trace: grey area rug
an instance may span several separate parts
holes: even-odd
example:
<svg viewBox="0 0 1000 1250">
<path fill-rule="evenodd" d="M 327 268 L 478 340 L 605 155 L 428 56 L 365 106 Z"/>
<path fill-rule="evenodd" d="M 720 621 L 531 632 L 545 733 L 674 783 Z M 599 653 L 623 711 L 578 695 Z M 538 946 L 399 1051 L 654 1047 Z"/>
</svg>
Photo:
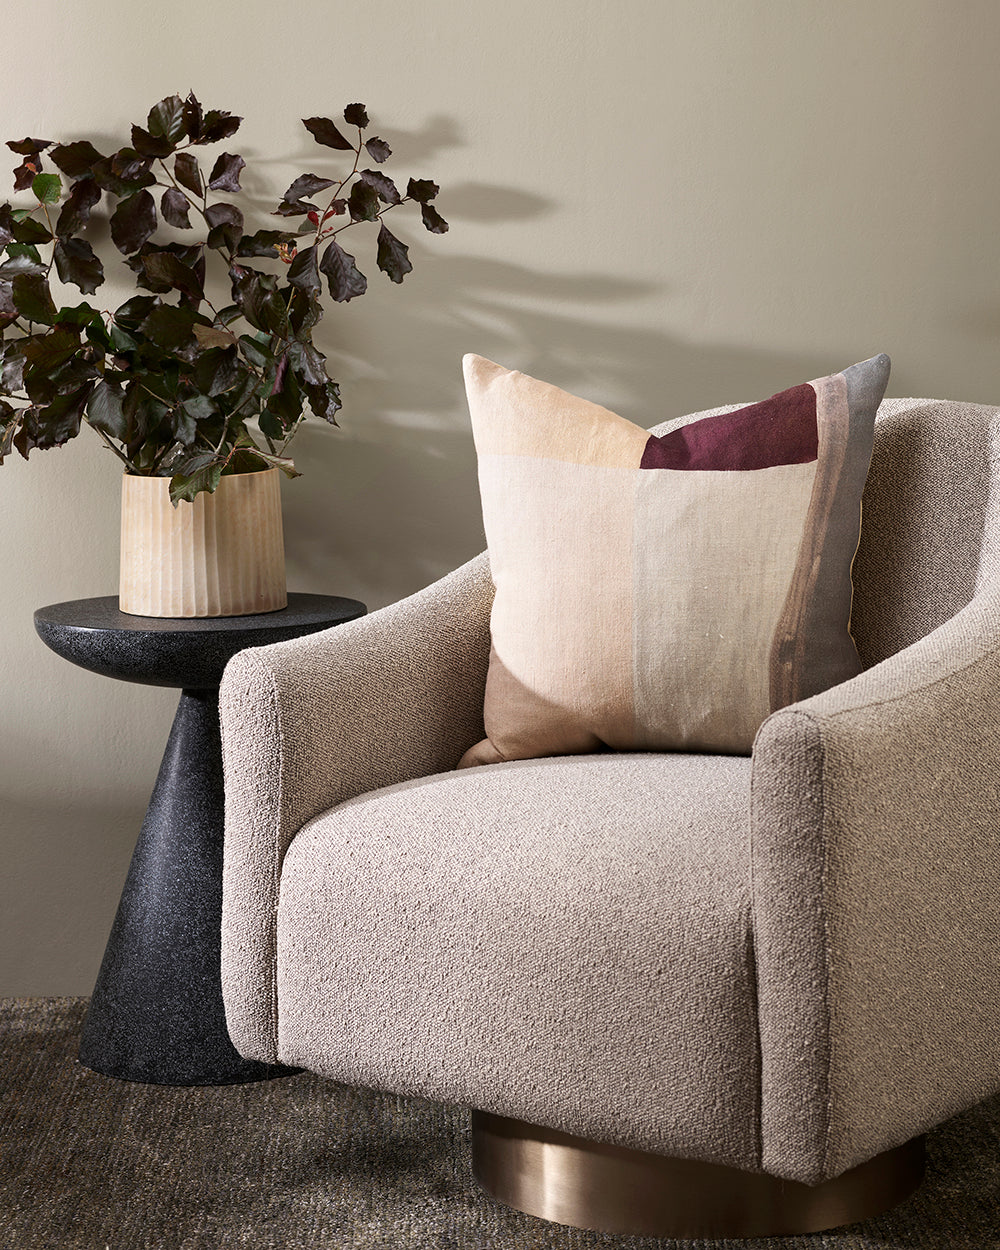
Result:
<svg viewBox="0 0 1000 1250">
<path fill-rule="evenodd" d="M 669 1250 L 903 1250 L 910 1247 L 961 1250 L 1000 1250 L 1000 1098 L 953 1119 L 929 1136 L 929 1172 L 921 1190 L 900 1208 L 876 1220 L 818 1236 L 746 1241 L 672 1241 L 612 1236 L 562 1228 L 503 1208 L 476 1187 L 469 1165 L 467 1115 L 460 1109 L 347 1088 L 304 1073 L 263 1083 L 211 1088 L 171 1088 L 127 1083 L 99 1076 L 75 1062 L 85 999 L 0 1000 L 0 1245 L 5 1250 L 172 1250 L 321 1250 L 325 1247 L 448 1250 L 592 1250 Z"/>
</svg>

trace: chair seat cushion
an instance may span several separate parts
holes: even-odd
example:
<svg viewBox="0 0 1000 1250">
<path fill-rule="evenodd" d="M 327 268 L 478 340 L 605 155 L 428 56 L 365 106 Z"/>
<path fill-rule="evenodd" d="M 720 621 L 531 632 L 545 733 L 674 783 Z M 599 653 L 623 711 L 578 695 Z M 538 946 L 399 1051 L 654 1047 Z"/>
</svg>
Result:
<svg viewBox="0 0 1000 1250">
<path fill-rule="evenodd" d="M 509 762 L 442 774 L 372 792 L 327 811 L 297 833 L 283 863 L 278 920 L 278 1057 L 345 1082 L 460 1103 L 602 1141 L 756 1169 L 759 1069 L 750 911 L 748 824 L 750 760 L 738 756 L 606 754 Z"/>
</svg>

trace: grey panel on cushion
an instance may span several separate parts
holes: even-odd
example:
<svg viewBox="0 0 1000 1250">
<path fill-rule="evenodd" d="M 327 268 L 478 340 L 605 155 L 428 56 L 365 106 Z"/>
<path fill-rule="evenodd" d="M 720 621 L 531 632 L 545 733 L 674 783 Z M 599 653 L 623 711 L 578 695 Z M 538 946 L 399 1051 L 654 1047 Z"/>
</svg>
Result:
<svg viewBox="0 0 1000 1250">
<path fill-rule="evenodd" d="M 1000 1089 L 1000 719 L 1000 594 L 995 583 L 952 619 L 921 640 L 841 686 L 774 714 L 759 731 L 754 752 L 752 850 L 762 1052 L 762 1120 L 764 1169 L 812 1184 L 912 1137 Z"/>
<path fill-rule="evenodd" d="M 450 768 L 468 746 L 483 736 L 482 705 L 489 651 L 489 613 L 493 589 L 485 553 L 409 599 L 342 626 L 287 643 L 243 651 L 227 667 L 220 694 L 226 789 L 226 825 L 222 935 L 222 976 L 228 1026 L 235 1045 L 246 1056 L 274 1062 L 276 1052 L 275 921 L 281 863 L 289 842 L 303 824 L 323 810 L 371 788 Z"/>
<path fill-rule="evenodd" d="M 284 861 L 279 914 L 279 1059 L 347 1082 L 459 1102 L 604 1141 L 753 1169 L 758 1165 L 757 1112 L 759 1077 L 749 916 L 748 813 L 750 760 L 693 755 L 603 754 L 512 762 L 444 775 L 362 796 L 320 817 L 298 834 Z"/>
</svg>

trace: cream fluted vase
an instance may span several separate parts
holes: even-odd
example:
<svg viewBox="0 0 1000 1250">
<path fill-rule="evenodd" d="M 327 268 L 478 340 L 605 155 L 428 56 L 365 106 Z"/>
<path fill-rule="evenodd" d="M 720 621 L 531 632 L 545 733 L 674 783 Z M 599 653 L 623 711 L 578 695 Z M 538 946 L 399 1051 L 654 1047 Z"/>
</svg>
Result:
<svg viewBox="0 0 1000 1250">
<path fill-rule="evenodd" d="M 274 468 L 257 472 L 222 476 L 215 493 L 200 492 L 192 502 L 182 501 L 173 507 L 169 499 L 169 478 L 123 475 L 119 604 L 123 613 L 153 617 L 180 618 L 234 616 L 278 610 L 287 606 L 279 470 Z"/>
</svg>

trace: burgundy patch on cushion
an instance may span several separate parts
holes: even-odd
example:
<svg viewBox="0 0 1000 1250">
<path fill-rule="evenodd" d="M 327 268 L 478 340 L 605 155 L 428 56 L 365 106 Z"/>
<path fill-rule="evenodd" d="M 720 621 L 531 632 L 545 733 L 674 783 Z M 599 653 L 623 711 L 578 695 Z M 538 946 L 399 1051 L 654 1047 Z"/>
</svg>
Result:
<svg viewBox="0 0 1000 1250">
<path fill-rule="evenodd" d="M 750 470 L 815 461 L 818 455 L 816 392 L 810 384 L 802 384 L 746 408 L 694 422 L 659 437 L 651 436 L 646 444 L 640 465 L 642 469 L 711 470 Z"/>
</svg>

